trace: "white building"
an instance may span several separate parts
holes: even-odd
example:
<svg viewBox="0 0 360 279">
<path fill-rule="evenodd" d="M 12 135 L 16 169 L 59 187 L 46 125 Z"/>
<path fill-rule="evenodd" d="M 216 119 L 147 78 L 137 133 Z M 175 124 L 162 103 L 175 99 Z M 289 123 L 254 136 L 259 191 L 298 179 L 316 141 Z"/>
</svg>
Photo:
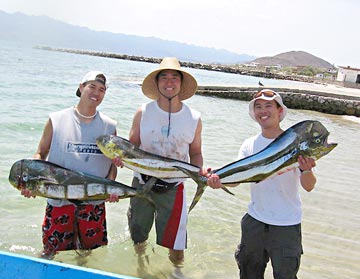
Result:
<svg viewBox="0 0 360 279">
<path fill-rule="evenodd" d="M 346 83 L 352 83 L 358 85 L 360 85 L 360 69 L 356 68 L 351 68 L 350 66 L 344 67 L 339 66 L 339 68 L 337 76 L 337 81 L 340 81 Z"/>
</svg>

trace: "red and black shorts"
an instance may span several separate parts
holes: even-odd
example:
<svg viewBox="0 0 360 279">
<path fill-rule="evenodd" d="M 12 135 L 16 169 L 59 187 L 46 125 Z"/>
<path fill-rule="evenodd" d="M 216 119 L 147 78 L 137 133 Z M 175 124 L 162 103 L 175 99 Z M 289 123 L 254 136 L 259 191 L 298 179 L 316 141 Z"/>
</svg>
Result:
<svg viewBox="0 0 360 279">
<path fill-rule="evenodd" d="M 44 251 L 46 253 L 53 253 L 57 251 L 80 249 L 93 249 L 108 244 L 107 236 L 105 203 L 103 203 L 96 205 L 85 203 L 87 204 L 73 204 L 57 207 L 47 204 L 44 220 L 42 227 Z"/>
</svg>

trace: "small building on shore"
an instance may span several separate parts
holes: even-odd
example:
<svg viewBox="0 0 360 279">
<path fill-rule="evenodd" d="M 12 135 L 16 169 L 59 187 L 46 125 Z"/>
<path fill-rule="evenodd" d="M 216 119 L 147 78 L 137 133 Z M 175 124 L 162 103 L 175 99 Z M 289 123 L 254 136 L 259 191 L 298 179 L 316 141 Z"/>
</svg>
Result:
<svg viewBox="0 0 360 279">
<path fill-rule="evenodd" d="M 337 76 L 337 81 L 343 82 L 345 87 L 351 87 L 360 88 L 360 69 L 358 68 L 353 68 L 349 66 L 345 67 L 339 66 L 339 68 Z"/>
</svg>

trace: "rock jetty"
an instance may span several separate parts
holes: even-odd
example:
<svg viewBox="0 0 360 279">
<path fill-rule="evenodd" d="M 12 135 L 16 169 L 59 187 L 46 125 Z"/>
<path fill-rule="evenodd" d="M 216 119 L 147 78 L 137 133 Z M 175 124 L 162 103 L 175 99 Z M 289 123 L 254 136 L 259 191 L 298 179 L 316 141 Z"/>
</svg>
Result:
<svg viewBox="0 0 360 279">
<path fill-rule="evenodd" d="M 325 113 L 337 115 L 347 115 L 360 117 L 360 97 L 352 96 L 347 96 L 324 92 L 297 89 L 266 87 L 277 92 L 282 96 L 284 104 L 289 108 L 294 109 L 310 110 Z M 237 87 L 215 86 L 199 86 L 197 93 L 199 95 L 248 101 L 250 101 L 256 92 L 264 88 L 262 87 Z"/>
</svg>

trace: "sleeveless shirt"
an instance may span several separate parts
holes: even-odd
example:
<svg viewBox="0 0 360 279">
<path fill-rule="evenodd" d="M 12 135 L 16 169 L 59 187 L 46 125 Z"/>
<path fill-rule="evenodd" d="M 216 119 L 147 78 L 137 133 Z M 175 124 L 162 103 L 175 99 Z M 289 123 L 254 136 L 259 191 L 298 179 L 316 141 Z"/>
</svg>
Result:
<svg viewBox="0 0 360 279">
<path fill-rule="evenodd" d="M 96 144 L 96 138 L 101 135 L 110 134 L 114 134 L 116 130 L 116 122 L 107 116 L 100 112 L 97 113 L 92 122 L 88 123 L 81 122 L 76 115 L 74 107 L 71 107 L 58 112 L 50 113 L 50 118 L 53 129 L 52 139 L 50 149 L 47 160 L 66 168 L 105 178 L 109 171 L 111 164 L 111 160 L 104 156 Z M 61 206 L 70 203 L 66 200 L 60 200 L 48 199 L 49 203 L 54 206 Z"/>
<path fill-rule="evenodd" d="M 159 155 L 187 162 L 189 162 L 189 145 L 193 142 L 198 124 L 201 114 L 187 106 L 186 104 L 182 103 L 182 107 L 179 112 L 171 113 L 169 126 L 169 113 L 161 109 L 155 101 L 142 105 L 142 116 L 140 122 L 140 148 L 146 151 Z M 169 183 L 178 182 L 182 182 L 186 179 L 163 179 Z M 168 128 L 170 126 L 169 136 L 167 136 Z M 140 176 L 135 173 L 136 178 Z"/>
</svg>

